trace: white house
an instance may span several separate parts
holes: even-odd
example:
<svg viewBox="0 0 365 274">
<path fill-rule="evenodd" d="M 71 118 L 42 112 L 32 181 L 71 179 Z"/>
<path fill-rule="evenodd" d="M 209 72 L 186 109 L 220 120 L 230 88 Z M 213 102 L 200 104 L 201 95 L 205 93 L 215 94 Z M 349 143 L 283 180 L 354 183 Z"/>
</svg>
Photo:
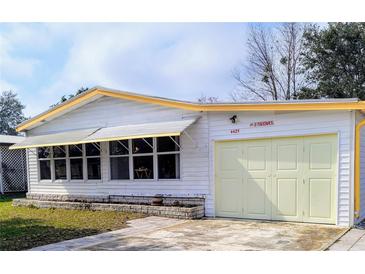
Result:
<svg viewBox="0 0 365 274">
<path fill-rule="evenodd" d="M 95 87 L 20 124 L 16 130 L 26 133 L 27 139 L 15 145 L 11 149 L 27 148 L 27 159 L 29 182 L 29 195 L 36 194 L 45 197 L 82 195 L 93 197 L 112 195 L 152 196 L 158 194 L 177 197 L 203 197 L 205 201 L 205 216 L 213 216 L 323 223 L 351 226 L 365 217 L 365 177 L 363 164 L 365 160 L 365 149 L 360 149 L 365 143 L 361 141 L 362 126 L 365 122 L 362 112 L 365 108 L 365 103 L 356 99 L 341 99 L 302 101 L 228 103 L 202 104 L 149 96 L 99 87 Z"/>
</svg>

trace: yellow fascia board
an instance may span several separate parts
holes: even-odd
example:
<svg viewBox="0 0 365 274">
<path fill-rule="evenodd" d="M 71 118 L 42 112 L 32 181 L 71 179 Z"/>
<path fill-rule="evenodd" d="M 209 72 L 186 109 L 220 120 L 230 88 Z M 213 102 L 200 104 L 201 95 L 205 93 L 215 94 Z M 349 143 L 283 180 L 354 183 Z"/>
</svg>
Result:
<svg viewBox="0 0 365 274">
<path fill-rule="evenodd" d="M 169 107 L 194 111 L 265 111 L 303 111 L 326 110 L 361 110 L 365 109 L 365 101 L 353 102 L 322 102 L 314 103 L 310 102 L 286 103 L 273 103 L 251 104 L 206 104 L 192 103 L 159 98 L 125 92 L 118 92 L 96 88 L 90 92 L 86 92 L 77 97 L 66 102 L 43 114 L 30 119 L 17 127 L 17 132 L 22 131 L 48 118 L 53 116 L 97 95 L 102 95 L 116 98 L 129 100 L 138 102 L 156 104 Z"/>
<path fill-rule="evenodd" d="M 142 95 L 117 93 L 110 91 L 99 90 L 98 93 L 107 96 L 146 103 L 157 104 L 169 107 L 178 108 L 196 111 L 285 111 L 308 110 L 360 110 L 365 109 L 365 102 L 361 101 L 357 102 L 332 102 L 304 103 L 299 102 L 297 103 L 280 103 L 244 104 L 234 104 L 236 103 L 228 104 L 205 104 L 182 102 L 145 96 Z"/>
<path fill-rule="evenodd" d="M 98 94 L 97 90 L 94 90 L 94 91 L 84 94 L 84 96 L 81 96 L 76 99 L 72 100 L 72 99 L 69 101 L 65 103 L 55 107 L 50 111 L 47 112 L 43 115 L 33 118 L 30 119 L 26 122 L 17 127 L 15 131 L 20 132 L 30 127 L 31 126 L 44 120 L 59 113 L 79 104 L 84 101 L 89 99 L 97 95 Z"/>
</svg>

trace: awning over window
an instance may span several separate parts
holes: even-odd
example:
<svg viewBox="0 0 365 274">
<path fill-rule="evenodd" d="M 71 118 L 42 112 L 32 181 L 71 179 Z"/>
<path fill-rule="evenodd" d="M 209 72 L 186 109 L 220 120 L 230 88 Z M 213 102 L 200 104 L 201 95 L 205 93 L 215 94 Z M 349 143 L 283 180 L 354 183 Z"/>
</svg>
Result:
<svg viewBox="0 0 365 274">
<path fill-rule="evenodd" d="M 167 136 L 178 136 L 188 127 L 195 122 L 198 118 L 188 119 L 175 121 L 171 121 L 152 123 L 136 124 L 113 127 L 97 128 L 84 130 L 70 131 L 61 133 L 45 135 L 26 137 L 24 141 L 11 146 L 10 149 L 19 149 L 40 147 L 47 146 L 55 146 L 87 143 L 109 141 L 115 140 L 130 139 Z"/>
<path fill-rule="evenodd" d="M 86 142 L 96 142 L 117 140 L 128 139 L 145 138 L 150 137 L 173 136 L 177 136 L 181 134 L 185 129 L 196 121 L 196 119 L 188 119 L 190 120 L 185 120 L 162 122 L 154 123 L 138 124 L 121 126 L 113 127 L 102 128 L 93 134 L 83 140 Z"/>
<path fill-rule="evenodd" d="M 83 143 L 82 141 L 93 133 L 100 129 L 98 128 L 91 129 L 87 129 L 70 131 L 60 133 L 43 135 L 34 136 L 26 137 L 24 141 L 15 144 L 9 147 L 9 149 L 18 149 L 31 148 L 47 146 L 56 146 L 74 144 L 78 144 Z"/>
</svg>

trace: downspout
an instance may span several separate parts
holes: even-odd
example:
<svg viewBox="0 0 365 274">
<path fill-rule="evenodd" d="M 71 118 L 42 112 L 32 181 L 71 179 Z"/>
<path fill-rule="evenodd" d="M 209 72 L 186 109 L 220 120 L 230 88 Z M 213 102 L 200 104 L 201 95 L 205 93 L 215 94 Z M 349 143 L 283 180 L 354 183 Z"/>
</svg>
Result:
<svg viewBox="0 0 365 274">
<path fill-rule="evenodd" d="M 362 128 L 365 124 L 365 119 L 364 119 L 357 123 L 355 131 L 355 168 L 354 189 L 354 213 L 355 219 L 359 219 L 360 217 L 360 172 L 361 174 L 360 165 L 360 159 L 361 137 L 360 139 L 361 131 Z"/>
</svg>

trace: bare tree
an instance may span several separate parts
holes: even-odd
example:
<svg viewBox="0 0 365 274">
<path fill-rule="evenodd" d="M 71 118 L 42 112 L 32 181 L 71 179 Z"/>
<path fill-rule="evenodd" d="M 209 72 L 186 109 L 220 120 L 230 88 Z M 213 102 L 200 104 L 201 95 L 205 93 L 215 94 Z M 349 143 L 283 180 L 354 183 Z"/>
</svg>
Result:
<svg viewBox="0 0 365 274">
<path fill-rule="evenodd" d="M 234 101 L 238 101 L 250 99 L 271 100 L 286 100 L 295 99 L 297 95 L 297 91 L 303 86 L 303 80 L 300 59 L 300 54 L 302 50 L 302 42 L 303 26 L 298 23 L 283 23 L 277 28 L 273 30 L 268 29 L 261 25 L 256 25 L 251 27 L 247 43 L 248 55 L 248 59 L 239 67 L 234 70 L 233 75 L 238 84 L 238 89 L 233 92 L 231 96 Z"/>
<path fill-rule="evenodd" d="M 211 96 L 207 96 L 203 94 L 202 94 L 200 98 L 198 98 L 198 102 L 202 104 L 210 104 L 217 103 L 219 102 L 219 98 L 217 97 Z"/>
</svg>

